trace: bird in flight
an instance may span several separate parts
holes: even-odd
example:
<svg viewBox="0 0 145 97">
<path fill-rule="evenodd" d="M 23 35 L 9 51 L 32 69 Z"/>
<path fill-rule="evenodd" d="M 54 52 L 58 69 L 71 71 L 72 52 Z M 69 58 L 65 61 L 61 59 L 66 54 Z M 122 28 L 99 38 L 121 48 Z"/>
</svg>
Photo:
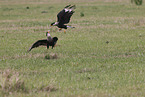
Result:
<svg viewBox="0 0 145 97">
<path fill-rule="evenodd" d="M 30 51 L 34 48 L 36 48 L 40 46 L 47 46 L 47 49 L 49 49 L 49 46 L 52 46 L 52 50 L 53 48 L 57 42 L 58 38 L 57 37 L 53 37 L 53 39 L 50 35 L 49 32 L 50 31 L 46 32 L 47 39 L 39 40 L 34 43 L 29 49 L 28 51 Z"/>
<path fill-rule="evenodd" d="M 77 7 L 74 5 L 70 6 L 72 5 L 66 5 L 68 6 L 64 7 L 64 9 L 60 11 L 57 15 L 57 22 L 50 23 L 52 24 L 49 26 L 56 26 L 60 29 L 59 30 L 63 29 L 61 28 L 65 29 L 70 28 L 74 28 L 74 27 L 66 25 L 64 24 L 68 24 L 70 21 L 71 16 L 72 16 L 75 11 L 73 10 Z M 64 31 L 65 33 L 65 30 Z"/>
</svg>

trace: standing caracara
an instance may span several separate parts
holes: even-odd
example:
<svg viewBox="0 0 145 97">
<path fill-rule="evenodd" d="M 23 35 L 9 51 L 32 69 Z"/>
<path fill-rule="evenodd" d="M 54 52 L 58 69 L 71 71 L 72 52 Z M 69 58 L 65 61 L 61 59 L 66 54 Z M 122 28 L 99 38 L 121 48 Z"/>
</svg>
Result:
<svg viewBox="0 0 145 97">
<path fill-rule="evenodd" d="M 49 32 L 50 31 L 46 32 L 47 39 L 39 40 L 34 43 L 30 48 L 28 51 L 30 51 L 34 48 L 41 46 L 47 46 L 47 49 L 49 49 L 49 46 L 52 46 L 52 50 L 55 45 L 58 39 L 57 37 L 53 37 L 53 39 L 50 35 Z"/>
</svg>

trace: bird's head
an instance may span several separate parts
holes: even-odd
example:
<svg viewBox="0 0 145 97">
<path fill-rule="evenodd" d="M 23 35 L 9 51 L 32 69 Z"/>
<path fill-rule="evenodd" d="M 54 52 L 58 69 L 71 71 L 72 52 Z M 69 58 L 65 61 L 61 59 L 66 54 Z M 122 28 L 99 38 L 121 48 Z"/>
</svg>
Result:
<svg viewBox="0 0 145 97">
<path fill-rule="evenodd" d="M 50 26 L 57 26 L 58 24 L 58 22 L 53 22 L 53 24 L 52 22 Z"/>
<path fill-rule="evenodd" d="M 55 22 L 51 23 L 50 27 L 51 26 L 54 26 Z"/>
<path fill-rule="evenodd" d="M 50 34 L 50 31 L 49 29 L 46 33 L 46 37 L 49 32 Z"/>
</svg>

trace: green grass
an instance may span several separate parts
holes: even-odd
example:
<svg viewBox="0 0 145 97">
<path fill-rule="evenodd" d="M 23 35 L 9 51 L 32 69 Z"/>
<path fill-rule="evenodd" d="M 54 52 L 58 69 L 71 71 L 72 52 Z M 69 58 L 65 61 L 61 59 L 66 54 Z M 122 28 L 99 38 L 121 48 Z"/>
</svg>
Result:
<svg viewBox="0 0 145 97">
<path fill-rule="evenodd" d="M 69 2 L 60 0 L 15 0 L 11 1 L 3 0 L 0 3 L 0 73 L 0 96 L 19 97 L 44 97 L 48 96 L 53 97 L 104 97 L 112 96 L 119 97 L 144 97 L 145 83 L 145 19 L 144 8 L 145 10 L 144 2 L 142 6 L 137 6 L 128 1 L 122 0 L 115 1 L 113 0 L 95 0 L 73 0 Z M 76 10 L 69 24 L 77 28 L 72 29 L 68 28 L 65 35 L 62 30 L 60 33 L 56 27 L 52 27 L 50 32 L 51 36 L 57 36 L 58 38 L 57 46 L 53 49 L 48 50 L 44 47 L 37 48 L 28 53 L 27 51 L 32 44 L 37 40 L 46 38 L 45 33 L 49 28 L 49 24 L 54 21 L 56 21 L 56 15 L 66 4 L 76 4 Z M 58 58 L 45 58 L 52 54 L 56 54 Z M 22 79 L 17 81 L 9 80 L 11 79 Z M 81 17 L 82 12 L 85 16 Z M 7 74 L 7 71 L 11 72 Z M 9 85 L 10 89 L 7 85 Z"/>
</svg>

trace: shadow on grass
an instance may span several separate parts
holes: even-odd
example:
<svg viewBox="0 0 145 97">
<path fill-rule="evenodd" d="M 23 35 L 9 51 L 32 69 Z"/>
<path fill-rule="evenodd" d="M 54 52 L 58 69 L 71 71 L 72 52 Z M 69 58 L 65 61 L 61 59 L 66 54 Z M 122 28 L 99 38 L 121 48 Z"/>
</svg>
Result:
<svg viewBox="0 0 145 97">
<path fill-rule="evenodd" d="M 45 57 L 45 59 L 49 59 L 47 60 L 54 59 L 58 59 L 58 57 L 56 53 L 50 53 L 52 54 L 47 54 Z"/>
</svg>

